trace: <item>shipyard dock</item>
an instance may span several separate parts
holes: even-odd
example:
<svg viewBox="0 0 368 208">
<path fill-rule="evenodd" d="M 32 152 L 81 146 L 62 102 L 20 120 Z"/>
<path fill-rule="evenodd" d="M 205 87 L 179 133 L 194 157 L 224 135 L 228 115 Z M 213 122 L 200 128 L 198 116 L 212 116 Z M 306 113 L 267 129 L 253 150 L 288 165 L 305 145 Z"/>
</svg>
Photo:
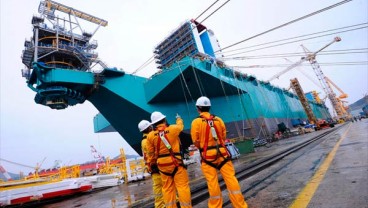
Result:
<svg viewBox="0 0 368 208">
<path fill-rule="evenodd" d="M 313 142 L 273 163 L 268 165 L 261 170 L 255 171 L 249 169 L 252 173 L 244 179 L 240 176 L 238 177 L 241 185 L 243 194 L 250 207 L 315 207 L 323 208 L 336 207 L 368 207 L 368 136 L 367 132 L 368 124 L 368 118 L 355 122 L 349 122 L 319 131 L 283 139 L 266 145 L 255 148 L 255 152 L 241 155 L 238 159 L 233 160 L 238 175 L 240 168 L 249 167 L 293 146 L 319 136 L 325 135 Z M 146 180 L 128 184 L 124 184 L 104 190 L 45 205 L 44 208 L 72 207 L 97 207 L 101 208 L 120 207 L 153 207 L 152 200 L 151 181 L 148 177 Z M 198 163 L 187 166 L 190 173 L 193 207 L 207 207 L 207 201 L 205 197 L 205 190 L 199 191 L 204 193 L 194 193 L 204 180 Z M 227 197 L 227 191 L 223 190 L 224 207 L 232 207 Z M 200 201 L 197 196 L 202 196 Z"/>
</svg>

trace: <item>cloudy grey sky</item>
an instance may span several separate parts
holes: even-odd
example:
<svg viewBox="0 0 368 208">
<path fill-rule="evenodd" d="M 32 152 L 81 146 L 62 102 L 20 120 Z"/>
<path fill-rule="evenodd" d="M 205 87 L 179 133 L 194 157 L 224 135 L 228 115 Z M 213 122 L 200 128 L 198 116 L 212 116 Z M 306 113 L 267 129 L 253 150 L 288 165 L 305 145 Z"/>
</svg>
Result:
<svg viewBox="0 0 368 208">
<path fill-rule="evenodd" d="M 47 107 L 35 104 L 34 99 L 35 94 L 27 86 L 20 70 L 24 67 L 21 61 L 24 40 L 30 38 L 32 34 L 31 18 L 37 11 L 40 0 L 22 0 L 18 1 L 2 0 L 0 4 L 1 13 L 0 60 L 1 85 L 0 104 L 1 117 L 0 124 L 0 158 L 27 165 L 34 166 L 46 157 L 43 167 L 48 168 L 52 166 L 55 160 L 61 160 L 66 164 L 74 164 L 93 159 L 90 150 L 90 145 L 94 145 L 103 155 L 113 157 L 119 154 L 119 148 L 123 146 L 127 154 L 135 153 L 117 133 L 93 134 L 93 119 L 97 111 L 89 102 L 59 111 L 52 110 Z M 327 76 L 349 95 L 348 100 L 351 104 L 364 96 L 368 91 L 367 42 L 368 0 L 354 0 L 347 3 L 253 39 L 226 50 L 224 55 L 228 57 L 241 57 L 246 59 L 241 61 L 228 60 L 227 65 L 240 66 L 243 72 L 256 75 L 258 79 L 265 80 L 285 68 L 283 65 L 299 61 L 300 56 L 290 56 L 277 58 L 260 58 L 260 56 L 273 54 L 302 53 L 301 43 L 312 52 L 327 44 L 337 35 L 343 38 L 341 42 L 333 44 L 324 51 L 334 54 L 321 54 L 316 57 L 325 75 Z M 109 26 L 100 29 L 94 37 L 99 43 L 97 50 L 101 59 L 111 66 L 122 68 L 128 73 L 134 71 L 152 56 L 153 48 L 174 29 L 187 19 L 195 18 L 211 4 L 214 0 L 154 0 L 118 1 L 108 0 L 104 1 L 94 0 L 58 0 L 64 4 L 109 21 Z M 232 0 L 202 23 L 214 31 L 221 46 L 225 47 L 295 19 L 339 2 L 339 0 L 303 0 L 299 1 L 287 0 Z M 288 88 L 290 78 L 298 77 L 305 92 L 316 90 L 324 97 L 323 90 L 298 70 L 302 70 L 312 78 L 316 77 L 309 65 L 306 64 L 283 75 L 272 83 L 278 86 Z M 249 51 L 261 47 L 252 47 L 260 44 L 302 36 L 316 32 L 320 37 L 260 50 Z M 23 171 L 27 173 L 32 169 L 0 161 L 1 165 L 11 172 Z M 138 72 L 142 76 L 149 76 L 157 70 L 153 64 Z M 319 33 L 328 29 L 339 34 L 326 35 L 333 32 Z M 202 20 L 214 10 L 210 10 L 198 20 Z M 269 67 L 248 67 L 263 64 Z M 245 48 L 232 53 L 227 51 Z M 219 1 L 216 8 L 226 1 Z M 345 26 L 349 32 L 342 32 Z M 349 27 L 358 24 L 364 24 L 356 27 Z M 230 56 L 234 53 L 240 54 Z"/>
</svg>

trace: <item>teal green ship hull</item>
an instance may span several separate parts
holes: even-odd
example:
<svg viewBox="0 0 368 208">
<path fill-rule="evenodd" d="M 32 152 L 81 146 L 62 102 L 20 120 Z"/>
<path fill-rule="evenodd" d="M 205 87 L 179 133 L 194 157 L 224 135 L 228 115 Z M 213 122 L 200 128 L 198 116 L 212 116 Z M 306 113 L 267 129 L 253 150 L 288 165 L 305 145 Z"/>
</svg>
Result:
<svg viewBox="0 0 368 208">
<path fill-rule="evenodd" d="M 63 109 L 70 105 L 81 103 L 88 99 L 100 112 L 94 119 L 94 126 L 95 132 L 118 132 L 137 152 L 141 154 L 141 135 L 136 125 L 143 119 L 149 120 L 151 112 L 160 111 L 167 116 L 169 123 L 173 123 L 177 113 L 184 119 L 185 131 L 189 131 L 192 120 L 198 116 L 195 106 L 196 99 L 203 95 L 208 96 L 211 100 L 212 105 L 211 112 L 223 118 L 228 128 L 228 138 L 234 138 L 242 136 L 257 138 L 268 138 L 277 130 L 277 124 L 283 122 L 291 128 L 293 120 L 307 120 L 307 117 L 297 96 L 288 91 L 258 80 L 254 77 L 239 73 L 223 65 L 217 64 L 213 61 L 190 57 L 186 57 L 180 61 L 174 64 L 170 68 L 147 78 L 125 73 L 114 68 L 106 68 L 100 73 L 96 73 L 66 69 L 46 67 L 39 63 L 34 63 L 32 72 L 28 81 L 28 86 L 37 93 L 35 99 L 36 103 L 48 106 L 54 109 Z M 320 119 L 327 119 L 331 117 L 325 105 L 309 102 L 316 117 Z"/>
</svg>

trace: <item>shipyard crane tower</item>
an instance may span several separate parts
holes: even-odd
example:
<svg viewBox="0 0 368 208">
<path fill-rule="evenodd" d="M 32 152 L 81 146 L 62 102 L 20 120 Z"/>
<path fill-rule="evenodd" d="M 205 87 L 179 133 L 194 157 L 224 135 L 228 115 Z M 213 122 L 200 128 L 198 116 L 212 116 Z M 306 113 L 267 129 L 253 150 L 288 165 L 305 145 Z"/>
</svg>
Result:
<svg viewBox="0 0 368 208">
<path fill-rule="evenodd" d="M 302 57 L 299 61 L 291 65 L 285 69 L 271 77 L 271 78 L 266 81 L 269 82 L 270 82 L 277 78 L 278 78 L 285 73 L 298 66 L 304 62 L 304 61 L 308 60 L 315 60 L 316 55 L 323 50 L 334 43 L 337 42 L 341 41 L 341 38 L 339 37 L 335 37 L 333 40 L 323 47 L 317 51 L 313 53 L 307 53 L 306 51 L 306 57 Z M 304 50 L 304 48 L 306 47 L 302 46 Z"/>
<path fill-rule="evenodd" d="M 338 118 L 346 117 L 347 116 L 341 109 L 339 102 L 336 97 L 336 95 L 329 84 L 328 83 L 327 79 L 316 60 L 316 55 L 321 51 L 336 42 L 342 41 L 340 37 L 335 37 L 332 41 L 317 51 L 313 53 L 310 52 L 307 48 L 302 45 L 302 47 L 305 53 L 306 53 L 306 57 L 302 57 L 301 60 L 291 65 L 282 71 L 278 73 L 269 79 L 268 82 L 280 77 L 283 74 L 300 65 L 301 64 L 305 61 L 309 61 L 322 87 L 327 97 L 330 99 L 334 112 L 336 112 Z"/>
<path fill-rule="evenodd" d="M 92 156 L 97 160 L 96 167 L 97 169 L 99 166 L 99 165 L 105 162 L 105 157 L 98 151 L 97 150 L 93 145 L 90 145 L 91 151 Z"/>
<path fill-rule="evenodd" d="M 337 98 L 329 83 L 328 84 L 328 79 L 324 74 L 320 66 L 316 60 L 315 56 L 317 55 L 314 53 L 311 54 L 306 47 L 302 46 L 303 49 L 307 55 L 306 60 L 308 60 L 310 63 L 322 87 L 325 93 L 331 102 L 334 111 L 337 115 L 338 118 L 343 118 L 347 117 L 346 111 L 344 112 L 341 107 Z M 335 37 L 334 41 L 329 44 L 330 45 L 335 42 L 337 42 L 341 41 L 341 37 Z"/>
</svg>

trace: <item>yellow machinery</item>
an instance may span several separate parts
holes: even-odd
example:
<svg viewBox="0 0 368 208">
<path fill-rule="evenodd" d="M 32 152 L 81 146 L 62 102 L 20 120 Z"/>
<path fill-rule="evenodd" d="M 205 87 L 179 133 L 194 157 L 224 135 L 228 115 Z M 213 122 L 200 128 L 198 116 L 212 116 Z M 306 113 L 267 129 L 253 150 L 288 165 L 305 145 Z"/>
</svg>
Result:
<svg viewBox="0 0 368 208">
<path fill-rule="evenodd" d="M 307 115 L 308 119 L 311 124 L 315 124 L 317 128 L 319 128 L 319 124 L 317 121 L 317 119 L 314 114 L 304 93 L 298 80 L 296 78 L 290 80 L 290 85 L 293 90 L 297 95 Z"/>
<path fill-rule="evenodd" d="M 342 113 L 343 117 L 344 118 L 348 118 L 348 119 L 352 117 L 350 113 L 348 111 L 349 107 L 343 104 L 348 102 L 342 99 L 344 99 L 348 97 L 348 94 L 347 94 L 340 88 L 330 79 L 326 76 L 325 79 L 326 77 L 327 82 L 330 86 L 332 89 L 331 85 L 337 89 L 341 94 L 337 97 L 336 98 L 338 105 L 337 105 L 340 109 Z"/>
<path fill-rule="evenodd" d="M 312 91 L 312 94 L 315 101 L 319 104 L 323 103 L 322 102 L 317 92 L 318 91 L 313 90 L 315 91 Z"/>
</svg>

